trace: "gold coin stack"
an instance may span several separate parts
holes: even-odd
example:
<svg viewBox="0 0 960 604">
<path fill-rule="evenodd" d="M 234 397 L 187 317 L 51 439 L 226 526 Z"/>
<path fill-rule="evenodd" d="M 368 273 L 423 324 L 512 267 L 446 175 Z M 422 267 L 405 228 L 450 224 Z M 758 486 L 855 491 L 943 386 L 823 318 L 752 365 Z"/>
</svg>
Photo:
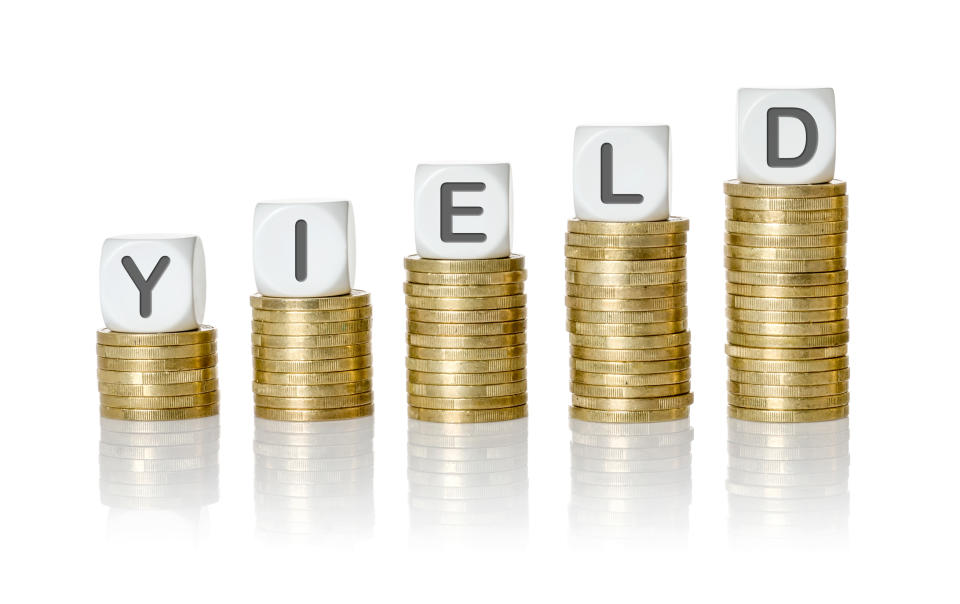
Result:
<svg viewBox="0 0 960 604">
<path fill-rule="evenodd" d="M 426 259 L 411 255 L 403 260 L 408 275 L 405 285 L 408 324 L 407 388 L 410 418 L 427 421 L 451 423 L 473 423 L 511 420 L 526 416 L 526 307 L 524 258 L 518 254 L 505 258 L 466 260 Z"/>
<path fill-rule="evenodd" d="M 180 332 L 154 333 L 129 333 L 100 329 L 97 334 L 98 376 L 102 418 L 144 421 L 194 419 L 215 415 L 219 412 L 216 330 L 208 325 L 195 330 Z"/>
<path fill-rule="evenodd" d="M 846 269 L 847 196 L 845 182 L 801 185 L 763 185 L 732 181 L 725 183 L 726 205 L 725 265 L 727 270 L 728 363 L 729 369 L 728 396 L 729 416 L 744 420 L 778 422 L 807 422 L 839 419 L 848 416 L 848 275 Z"/>
<path fill-rule="evenodd" d="M 249 299 L 253 310 L 252 335 L 254 374 L 253 388 L 256 418 L 285 421 L 326 421 L 368 416 L 373 413 L 370 296 L 365 291 L 353 290 L 349 295 L 309 298 L 271 297 L 255 294 Z"/>
<path fill-rule="evenodd" d="M 686 285 L 686 237 L 690 221 L 680 218 L 672 218 L 663 221 L 631 222 L 569 221 L 566 239 L 566 286 L 567 324 L 571 346 L 571 390 L 573 394 L 572 418 L 589 421 L 630 423 L 674 420 L 688 417 L 693 398 L 690 388 L 690 334 L 687 328 Z"/>
</svg>

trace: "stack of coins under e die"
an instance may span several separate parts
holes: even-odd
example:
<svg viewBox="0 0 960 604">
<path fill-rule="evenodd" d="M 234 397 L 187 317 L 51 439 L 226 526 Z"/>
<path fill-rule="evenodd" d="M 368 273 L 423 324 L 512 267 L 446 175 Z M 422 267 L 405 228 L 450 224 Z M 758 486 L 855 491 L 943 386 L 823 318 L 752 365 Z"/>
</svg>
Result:
<svg viewBox="0 0 960 604">
<path fill-rule="evenodd" d="M 569 221 L 566 239 L 567 324 L 571 346 L 571 388 L 573 395 L 572 418 L 589 421 L 620 422 L 651 422 L 687 418 L 693 398 L 690 387 L 690 334 L 687 328 L 685 243 L 690 221 L 681 217 L 661 221 L 629 222 Z"/>
<path fill-rule="evenodd" d="M 307 298 L 271 297 L 255 294 L 249 299 L 253 310 L 252 330 L 255 415 L 260 418 L 284 421 L 325 421 L 367 416 L 373 413 L 371 345 L 371 309 L 369 293 L 354 290 L 341 296 Z"/>
<path fill-rule="evenodd" d="M 762 185 L 732 181 L 724 184 L 727 210 L 725 260 L 727 271 L 728 363 L 729 369 L 728 396 L 730 417 L 746 420 L 781 422 L 825 421 L 848 416 L 848 279 L 845 256 L 847 221 L 846 184 L 840 181 L 803 185 Z"/>
<path fill-rule="evenodd" d="M 182 420 L 212 416 L 219 412 L 216 329 L 202 325 L 199 329 L 181 332 L 153 333 L 127 333 L 102 329 L 97 332 L 98 375 L 102 418 L 127 420 Z"/>
<path fill-rule="evenodd" d="M 404 291 L 406 295 L 408 326 L 407 388 L 410 418 L 437 422 L 460 423 L 503 421 L 526 416 L 526 307 L 524 258 L 517 254 L 506 258 L 459 260 L 428 259 L 412 256 L 404 259 L 407 276 Z"/>
</svg>

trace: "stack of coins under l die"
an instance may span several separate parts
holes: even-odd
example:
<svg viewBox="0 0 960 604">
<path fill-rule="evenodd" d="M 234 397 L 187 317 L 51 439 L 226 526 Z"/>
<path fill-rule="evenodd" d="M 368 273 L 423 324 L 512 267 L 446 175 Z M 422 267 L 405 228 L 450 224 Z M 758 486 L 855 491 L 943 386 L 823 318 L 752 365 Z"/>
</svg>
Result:
<svg viewBox="0 0 960 604">
<path fill-rule="evenodd" d="M 200 418 L 215 415 L 219 412 L 216 330 L 208 325 L 195 330 L 179 332 L 153 333 L 127 333 L 101 329 L 97 334 L 98 376 L 102 418 L 126 420 L 178 420 Z"/>
<path fill-rule="evenodd" d="M 524 257 L 517 255 L 504 258 L 460 260 L 427 259 L 413 256 L 404 259 L 407 276 L 404 291 L 406 295 L 408 326 L 407 388 L 409 418 L 437 422 L 460 423 L 503 421 L 526 416 L 526 307 Z"/>
<path fill-rule="evenodd" d="M 782 422 L 824 421 L 848 416 L 848 279 L 845 256 L 847 213 L 846 183 L 835 180 L 824 184 L 786 185 L 749 184 L 736 181 L 725 182 L 727 217 L 725 241 L 726 245 L 729 390 L 729 416 L 744 420 Z"/>
<path fill-rule="evenodd" d="M 253 310 L 252 330 L 255 415 L 260 418 L 284 421 L 325 421 L 367 416 L 373 413 L 371 345 L 371 309 L 369 293 L 357 290 L 345 295 L 313 298 L 271 297 L 255 294 L 249 299 Z"/>
<path fill-rule="evenodd" d="M 566 239 L 567 324 L 571 346 L 571 388 L 573 395 L 572 418 L 589 421 L 614 422 L 651 422 L 687 418 L 693 398 L 690 387 L 690 334 L 687 328 L 685 243 L 690 221 L 681 217 L 661 221 L 631 222 L 569 221 Z"/>
</svg>

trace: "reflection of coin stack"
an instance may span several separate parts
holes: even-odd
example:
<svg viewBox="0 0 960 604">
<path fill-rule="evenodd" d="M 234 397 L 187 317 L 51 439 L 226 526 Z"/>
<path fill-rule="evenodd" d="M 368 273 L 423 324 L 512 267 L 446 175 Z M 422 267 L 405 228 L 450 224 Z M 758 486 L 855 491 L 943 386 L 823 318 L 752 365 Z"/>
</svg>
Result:
<svg viewBox="0 0 960 604">
<path fill-rule="evenodd" d="M 829 539 L 845 539 L 849 509 L 848 479 L 849 457 L 849 428 L 847 419 L 812 423 L 756 423 L 729 418 L 729 470 L 727 487 L 729 499 L 731 537 L 782 542 L 792 548 L 802 539 L 822 544 Z"/>
<path fill-rule="evenodd" d="M 691 494 L 691 443 L 694 435 L 687 419 L 655 423 L 619 424 L 587 422 L 571 419 L 572 491 L 570 510 L 571 527 L 574 535 L 587 541 L 667 541 L 684 540 L 688 529 Z"/>
<path fill-rule="evenodd" d="M 483 541 L 525 534 L 527 523 L 527 418 L 510 421 L 466 424 L 446 424 L 409 420 L 408 445 L 408 472 L 412 529 L 420 536 Z"/>
<path fill-rule="evenodd" d="M 207 417 L 219 413 L 219 397 L 217 376 L 216 329 L 203 325 L 198 330 L 164 333 L 125 333 L 102 329 L 97 333 L 98 375 L 102 417 L 129 420 L 176 420 Z"/>
<path fill-rule="evenodd" d="M 845 253 L 847 222 L 846 184 L 838 181 L 822 184 L 796 185 L 761 185 L 733 181 L 725 183 L 727 213 L 726 242 L 729 389 L 730 416 L 746 420 L 781 422 L 821 421 L 847 417 L 849 394 L 847 295 L 848 289 Z"/>
<path fill-rule="evenodd" d="M 250 297 L 253 310 L 252 335 L 255 378 L 253 384 L 256 417 L 277 420 L 302 421 L 335 420 L 372 415 L 371 320 L 370 298 L 368 293 L 355 290 L 346 295 L 314 298 L 271 297 L 256 294 Z"/>
<path fill-rule="evenodd" d="M 566 248 L 568 327 L 571 345 L 571 389 L 573 393 L 572 417 L 590 421 L 623 422 L 649 422 L 687 418 L 693 398 L 690 388 L 690 334 L 687 329 L 686 288 L 686 232 L 690 225 L 687 219 L 672 218 L 664 221 L 630 222 L 569 221 Z"/>
<path fill-rule="evenodd" d="M 284 422 L 257 418 L 254 448 L 256 459 L 256 511 L 258 531 L 265 536 L 273 536 L 285 539 L 312 538 L 353 540 L 371 531 L 374 518 L 372 491 L 373 485 L 373 418 L 369 416 L 334 422 Z"/>
<path fill-rule="evenodd" d="M 426 421 L 454 423 L 503 421 L 526 416 L 526 297 L 523 293 L 526 275 L 523 256 L 513 255 L 508 258 L 465 260 L 426 259 L 415 256 L 405 258 L 407 281 L 404 285 L 407 303 L 408 331 L 407 385 L 409 417 Z"/>
</svg>

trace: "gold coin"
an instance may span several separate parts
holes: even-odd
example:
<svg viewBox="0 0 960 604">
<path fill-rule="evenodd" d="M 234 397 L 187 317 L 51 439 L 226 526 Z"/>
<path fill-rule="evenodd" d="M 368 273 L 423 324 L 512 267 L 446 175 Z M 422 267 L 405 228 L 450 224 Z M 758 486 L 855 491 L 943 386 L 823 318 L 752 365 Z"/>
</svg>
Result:
<svg viewBox="0 0 960 604">
<path fill-rule="evenodd" d="M 765 211 L 818 211 L 848 208 L 848 199 L 846 195 L 816 198 L 788 198 L 738 197 L 727 195 L 726 200 L 726 207 L 734 209 Z"/>
<path fill-rule="evenodd" d="M 349 419 L 369 416 L 373 414 L 373 404 L 354 407 L 350 407 L 339 409 L 314 409 L 306 410 L 278 409 L 262 407 L 255 407 L 255 416 L 259 418 L 278 421 L 327 421 Z"/>
<path fill-rule="evenodd" d="M 827 183 L 790 185 L 778 184 L 759 184 L 745 183 L 738 180 L 732 180 L 724 183 L 724 193 L 729 196 L 760 198 L 794 198 L 798 199 L 817 198 L 841 196 L 846 194 L 846 183 L 838 180 L 833 180 Z"/>
<path fill-rule="evenodd" d="M 637 222 L 614 222 L 594 221 L 575 219 L 568 221 L 568 232 L 573 233 L 615 235 L 654 235 L 669 234 L 685 232 L 689 230 L 689 220 L 685 218 L 671 217 L 665 220 Z"/>
<path fill-rule="evenodd" d="M 428 409 L 408 406 L 408 417 L 415 420 L 443 423 L 481 423 L 505 421 L 527 417 L 527 405 L 522 405 L 498 409 L 467 410 L 461 409 L 454 410 Z"/>
<path fill-rule="evenodd" d="M 637 375 L 656 374 L 686 370 L 690 368 L 690 357 L 658 361 L 640 361 L 626 362 L 589 360 L 573 357 L 570 361 L 571 369 L 594 373 Z"/>
<path fill-rule="evenodd" d="M 483 385 L 444 385 L 407 383 L 407 393 L 419 396 L 446 398 L 460 398 L 503 396 L 524 393 L 527 389 L 526 379 L 507 383 Z"/>
<path fill-rule="evenodd" d="M 689 417 L 689 406 L 676 409 L 668 409 L 648 411 L 608 411 L 592 409 L 587 409 L 575 406 L 570 406 L 570 417 L 581 421 L 609 423 L 647 423 L 677 420 Z"/>
<path fill-rule="evenodd" d="M 773 336 L 746 334 L 728 332 L 728 343 L 733 345 L 763 348 L 818 348 L 836 346 L 849 343 L 849 333 L 845 333 L 815 336 Z"/>
<path fill-rule="evenodd" d="M 368 354 L 360 356 L 309 361 L 278 361 L 254 358 L 253 363 L 255 372 L 266 372 L 286 374 L 295 373 L 304 374 L 347 371 L 366 368 L 372 365 L 372 356 Z"/>
<path fill-rule="evenodd" d="M 362 331 L 369 331 L 372 325 L 370 319 L 337 323 L 333 322 L 323 323 L 272 323 L 255 320 L 251 322 L 252 332 L 264 335 L 295 336 L 317 336 L 347 333 L 354 333 Z"/>
<path fill-rule="evenodd" d="M 635 412 L 640 411 L 651 411 L 688 408 L 693 402 L 693 393 L 675 396 L 648 398 L 602 398 L 573 395 L 572 400 L 573 406 L 578 408 L 605 411 Z"/>
<path fill-rule="evenodd" d="M 250 297 L 251 308 L 257 309 L 280 311 L 336 311 L 361 307 L 370 305 L 370 294 L 360 290 L 353 290 L 348 294 L 336 296 L 299 298 L 289 297 L 272 297 L 255 294 Z"/>
<path fill-rule="evenodd" d="M 568 309 L 567 314 L 567 320 L 590 323 L 651 323 L 682 320 L 687 318 L 687 311 L 686 307 L 652 311 L 595 311 Z"/>
<path fill-rule="evenodd" d="M 515 321 L 525 319 L 527 315 L 527 311 L 525 307 L 514 308 L 485 310 L 459 311 L 431 310 L 412 308 L 407 308 L 407 318 L 412 321 L 442 323 L 482 323 Z"/>
<path fill-rule="evenodd" d="M 149 397 L 158 396 L 177 396 L 190 395 L 211 392 L 217 390 L 219 381 L 216 378 L 204 381 L 170 384 L 128 384 L 99 382 L 99 392 L 103 394 L 117 396 Z"/>
<path fill-rule="evenodd" d="M 823 409 L 796 411 L 798 410 L 767 410 L 743 409 L 731 406 L 727 408 L 729 417 L 746 421 L 786 423 L 829 421 L 848 417 L 849 411 L 849 406 L 845 405 L 838 407 Z"/>
<path fill-rule="evenodd" d="M 131 421 L 165 421 L 193 419 L 213 416 L 219 414 L 219 404 L 204 405 L 206 406 L 165 409 L 132 409 L 101 406 L 100 411 L 101 417 L 111 419 Z"/>
<path fill-rule="evenodd" d="M 203 325 L 198 329 L 180 332 L 148 333 L 138 333 L 116 332 L 105 328 L 97 331 L 97 344 L 116 346 L 154 347 L 167 346 L 201 344 L 215 342 L 216 338 L 216 329 L 209 326 Z"/>
<path fill-rule="evenodd" d="M 407 321 L 407 330 L 409 334 L 445 336 L 486 336 L 522 333 L 526 328 L 526 320 L 519 320 L 515 321 L 491 323 L 434 323 L 414 321 Z"/>
<path fill-rule="evenodd" d="M 515 283 L 525 281 L 527 277 L 527 270 L 486 273 L 427 273 L 410 271 L 406 272 L 407 281 L 411 283 L 465 286 L 472 285 L 491 285 Z"/>
<path fill-rule="evenodd" d="M 251 334 L 251 341 L 254 347 L 269 348 L 296 349 L 342 347 L 365 343 L 370 341 L 371 337 L 370 331 L 358 331 L 360 332 L 310 336 L 287 336 L 279 335 Z"/>
<path fill-rule="evenodd" d="M 218 376 L 216 367 L 210 367 L 201 369 L 181 371 L 159 371 L 155 372 L 98 370 L 98 379 L 101 383 L 124 384 L 141 384 L 145 385 L 156 384 L 181 384 L 214 379 Z"/>
<path fill-rule="evenodd" d="M 408 405 L 424 409 L 444 409 L 455 410 L 459 409 L 468 410 L 499 409 L 527 404 L 528 394 L 524 392 L 519 394 L 493 397 L 453 398 L 443 398 L 408 395 Z"/>
<path fill-rule="evenodd" d="M 527 350 L 526 345 L 521 345 L 485 348 L 456 348 L 450 349 L 415 346 L 411 344 L 408 348 L 408 356 L 412 359 L 435 361 L 488 361 L 504 359 L 521 359 L 525 361 Z"/>
<path fill-rule="evenodd" d="M 756 260 L 725 257 L 724 264 L 726 268 L 736 271 L 743 271 L 765 273 L 807 273 L 841 271 L 846 268 L 846 258 L 839 258 L 820 260 Z"/>
<path fill-rule="evenodd" d="M 567 296 L 591 299 L 599 299 L 603 298 L 614 299 L 643 299 L 673 297 L 685 295 L 687 291 L 687 284 L 684 282 L 667 285 L 626 287 L 582 285 L 567 283 L 566 288 Z"/>
<path fill-rule="evenodd" d="M 774 410 L 800 410 L 832 408 L 849 404 L 849 393 L 845 392 L 840 394 L 808 397 L 776 397 L 766 396 L 758 397 L 728 393 L 728 404 L 742 408 Z"/>
<path fill-rule="evenodd" d="M 605 274 L 601 273 L 586 273 L 567 270 L 566 275 L 566 283 L 595 286 L 642 286 L 671 284 L 685 282 L 687 275 L 686 270 L 673 271 L 660 273 Z"/>
<path fill-rule="evenodd" d="M 808 224 L 820 222 L 834 222 L 847 220 L 848 213 L 846 208 L 822 210 L 789 211 L 777 210 L 756 210 L 736 209 L 728 207 L 726 211 L 726 219 L 744 222 L 796 224 Z"/>
<path fill-rule="evenodd" d="M 726 315 L 729 319 L 752 322 L 787 323 L 811 323 L 843 320 L 847 318 L 847 308 L 817 311 L 769 311 L 749 310 L 733 308 L 727 308 Z"/>
<path fill-rule="evenodd" d="M 822 260 L 842 258 L 846 255 L 846 245 L 833 246 L 800 248 L 763 248 L 732 245 L 725 245 L 725 253 L 727 257 L 734 258 L 756 260 L 799 261 Z"/>
<path fill-rule="evenodd" d="M 728 358 L 727 362 L 730 369 L 751 372 L 798 373 L 832 371 L 849 368 L 849 358 L 845 356 L 838 357 L 798 360 L 772 360 L 749 358 Z"/>
<path fill-rule="evenodd" d="M 672 384 L 630 387 L 606 386 L 571 383 L 570 387 L 573 394 L 583 396 L 603 398 L 640 398 L 665 397 L 690 393 L 690 383 L 688 381 Z"/>
<path fill-rule="evenodd" d="M 336 384 L 310 385 L 286 385 L 253 383 L 253 394 L 275 397 L 316 397 L 339 396 L 363 393 L 372 390 L 372 381 L 368 379 L 359 381 Z"/>
<path fill-rule="evenodd" d="M 565 254 L 567 258 L 587 260 L 620 261 L 636 261 L 675 258 L 682 258 L 686 256 L 686 245 L 655 247 L 614 248 L 590 247 L 572 245 L 565 245 Z"/>
<path fill-rule="evenodd" d="M 815 385 L 800 385 L 796 386 L 756 384 L 728 381 L 728 393 L 742 396 L 755 397 L 802 398 L 828 396 L 846 393 L 848 389 L 848 381 Z"/>
<path fill-rule="evenodd" d="M 524 269 L 524 256 L 513 254 L 507 258 L 456 260 L 434 259 L 424 259 L 416 255 L 404 257 L 404 268 L 410 271 L 434 273 L 486 273 L 510 271 L 516 271 Z"/>
<path fill-rule="evenodd" d="M 568 258 L 564 261 L 566 269 L 573 271 L 592 273 L 622 274 L 645 273 L 657 273 L 686 270 L 686 258 L 678 258 L 655 260 L 625 261 L 589 260 L 572 259 Z"/>
<path fill-rule="evenodd" d="M 848 273 L 845 269 L 833 272 L 798 273 L 792 274 L 742 272 L 727 270 L 727 281 L 731 283 L 738 283 L 748 285 L 797 287 L 835 285 L 847 282 Z"/>
<path fill-rule="evenodd" d="M 130 409 L 168 409 L 209 405 L 219 402 L 219 391 L 175 396 L 125 396 L 104 394 L 100 395 L 101 406 Z"/>
<path fill-rule="evenodd" d="M 570 379 L 574 383 L 588 385 L 634 387 L 667 385 L 690 381 L 691 372 L 689 369 L 662 373 L 640 374 L 625 374 L 593 373 L 571 369 Z"/>
<path fill-rule="evenodd" d="M 687 241 L 687 233 L 682 233 L 655 235 L 602 235 L 567 233 L 565 243 L 569 246 L 576 246 L 600 248 L 635 248 L 664 247 L 684 245 Z"/>
<path fill-rule="evenodd" d="M 845 233 L 848 228 L 848 221 L 839 221 L 802 224 L 768 223 L 743 222 L 731 220 L 726 220 L 725 224 L 727 233 L 769 236 L 798 236 L 827 235 Z"/>
<path fill-rule="evenodd" d="M 433 373 L 407 370 L 407 378 L 409 383 L 460 386 L 487 385 L 508 383 L 526 380 L 526 369 L 518 369 L 498 372 L 482 373 Z"/>
<path fill-rule="evenodd" d="M 570 334 L 589 336 L 614 336 L 618 337 L 651 336 L 670 334 L 676 334 L 687 330 L 687 320 L 651 323 L 612 323 L 608 324 L 600 323 L 587 323 L 567 320 L 567 329 Z"/>
<path fill-rule="evenodd" d="M 746 334 L 778 336 L 814 336 L 838 334 L 849 331 L 849 320 L 830 321 L 814 323 L 756 323 L 732 320 L 728 320 L 728 330 L 735 333 Z"/>
<path fill-rule="evenodd" d="M 366 306 L 350 309 L 327 311 L 283 311 L 252 309 L 252 318 L 257 321 L 273 323 L 310 323 L 335 324 L 353 322 L 363 319 L 368 319 L 372 313 L 372 306 Z"/>
<path fill-rule="evenodd" d="M 567 308 L 572 310 L 596 312 L 632 312 L 653 311 L 686 308 L 686 296 L 673 296 L 665 298 L 630 299 L 611 299 L 579 298 L 568 295 L 565 300 Z"/>
<path fill-rule="evenodd" d="M 418 334 L 407 334 L 407 343 L 414 347 L 437 348 L 495 348 L 512 347 L 526 344 L 526 333 L 515 333 L 514 334 L 469 336 L 442 336 Z"/>
<path fill-rule="evenodd" d="M 303 348 L 279 348 L 252 346 L 253 356 L 257 359 L 276 361 L 317 361 L 357 357 L 371 354 L 371 345 L 368 341 L 359 344 L 323 347 Z"/>
<path fill-rule="evenodd" d="M 569 339 L 571 345 L 579 347 L 609 349 L 628 349 L 632 350 L 641 349 L 655 349 L 682 346 L 690 343 L 690 332 L 636 337 L 611 337 L 570 334 Z"/>
<path fill-rule="evenodd" d="M 495 297 L 523 294 L 524 286 L 523 282 L 506 284 L 475 286 L 461 286 L 429 285 L 410 283 L 405 282 L 403 286 L 404 293 L 411 296 L 446 298 L 472 298 Z"/>
<path fill-rule="evenodd" d="M 476 298 L 448 298 L 405 296 L 407 307 L 413 309 L 419 309 L 449 311 L 467 311 L 490 310 L 518 308 L 526 306 L 527 298 L 525 294 L 507 296 Z"/>
<path fill-rule="evenodd" d="M 807 298 L 761 298 L 742 296 L 737 296 L 728 294 L 726 299 L 728 307 L 770 312 L 811 312 L 829 310 L 845 309 L 849 301 L 847 295 L 827 297 Z"/>
<path fill-rule="evenodd" d="M 299 410 L 322 409 L 336 409 L 361 406 L 370 404 L 374 398 L 371 391 L 353 394 L 309 397 L 297 397 L 254 395 L 255 406 L 276 409 L 294 409 Z"/>
<path fill-rule="evenodd" d="M 432 360 L 413 358 L 406 358 L 406 367 L 410 370 L 434 373 L 453 374 L 477 374 L 519 370 L 524 369 L 526 364 L 526 357 L 517 357 L 489 360 L 446 361 L 442 360 Z"/>
<path fill-rule="evenodd" d="M 849 381 L 850 371 L 848 367 L 840 370 L 831 371 L 796 373 L 772 372 L 757 372 L 728 369 L 728 379 L 741 383 L 776 386 L 811 386 L 844 382 Z"/>
<path fill-rule="evenodd" d="M 753 285 L 727 282 L 726 287 L 727 294 L 752 297 L 777 298 L 807 298 L 832 297 L 846 295 L 849 289 L 849 283 L 841 283 L 819 286 L 775 286 Z"/>
<path fill-rule="evenodd" d="M 727 232 L 724 236 L 724 244 L 748 247 L 777 248 L 796 248 L 827 247 L 845 245 L 847 241 L 847 233 L 820 235 L 785 235 L 781 236 L 771 235 L 755 235 Z"/>
<path fill-rule="evenodd" d="M 119 346 L 97 345 L 97 353 L 99 357 L 135 360 L 153 360 L 195 357 L 213 354 L 217 352 L 217 343 L 209 343 L 186 345 L 152 346 Z"/>
<path fill-rule="evenodd" d="M 372 367 L 367 367 L 360 369 L 314 373 L 275 373 L 259 371 L 255 371 L 254 379 L 259 383 L 285 385 L 313 385 L 336 384 L 372 379 Z"/>
<path fill-rule="evenodd" d="M 570 351 L 574 360 L 579 359 L 590 361 L 631 363 L 636 362 L 654 362 L 681 359 L 689 356 L 691 351 L 689 344 L 666 347 L 639 349 L 612 349 L 594 348 L 572 345 Z"/>
<path fill-rule="evenodd" d="M 168 359 L 141 360 L 135 359 L 122 359 L 97 357 L 98 369 L 113 371 L 135 371 L 152 372 L 194 370 L 215 367 L 218 361 L 217 354 L 203 355 L 205 356 Z"/>
<path fill-rule="evenodd" d="M 847 354 L 847 345 L 804 349 L 776 349 L 739 346 L 726 344 L 726 353 L 732 357 L 748 359 L 779 361 L 799 361 L 825 359 L 840 357 Z"/>
</svg>

